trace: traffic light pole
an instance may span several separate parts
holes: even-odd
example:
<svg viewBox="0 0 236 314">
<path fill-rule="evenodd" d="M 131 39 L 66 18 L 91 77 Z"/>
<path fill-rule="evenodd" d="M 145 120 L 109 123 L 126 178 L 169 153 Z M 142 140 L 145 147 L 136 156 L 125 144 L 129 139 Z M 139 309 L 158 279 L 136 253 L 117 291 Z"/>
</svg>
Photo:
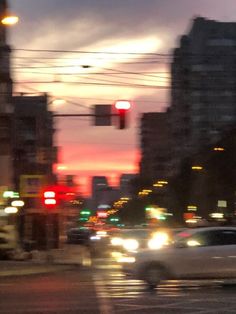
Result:
<svg viewBox="0 0 236 314">
<path fill-rule="evenodd" d="M 125 119 L 126 113 L 125 115 L 126 111 L 124 110 L 120 110 L 119 113 L 103 114 L 95 115 L 97 114 L 52 114 L 53 117 L 96 117 L 103 118 L 118 117 L 119 119 L 118 129 L 125 129 L 126 127 Z M 105 124 L 103 125 L 105 126 L 108 124 Z M 99 124 L 102 126 L 103 124 Z"/>
</svg>

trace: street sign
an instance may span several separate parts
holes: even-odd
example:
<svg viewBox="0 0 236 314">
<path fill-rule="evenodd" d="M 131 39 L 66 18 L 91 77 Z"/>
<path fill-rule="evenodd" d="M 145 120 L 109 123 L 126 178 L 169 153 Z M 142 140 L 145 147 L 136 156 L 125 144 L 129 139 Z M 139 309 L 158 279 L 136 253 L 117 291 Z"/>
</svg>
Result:
<svg viewBox="0 0 236 314">
<path fill-rule="evenodd" d="M 217 205 L 217 207 L 227 207 L 227 201 L 225 200 L 218 200 Z"/>
<path fill-rule="evenodd" d="M 41 195 L 41 191 L 44 184 L 45 178 L 45 176 L 43 175 L 21 175 L 20 178 L 20 196 L 23 197 L 40 197 Z"/>
</svg>

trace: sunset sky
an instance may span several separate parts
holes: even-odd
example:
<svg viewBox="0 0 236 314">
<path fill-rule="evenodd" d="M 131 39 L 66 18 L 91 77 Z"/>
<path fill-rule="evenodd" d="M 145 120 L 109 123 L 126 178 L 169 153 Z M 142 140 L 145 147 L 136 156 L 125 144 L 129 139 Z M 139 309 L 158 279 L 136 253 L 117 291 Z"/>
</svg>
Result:
<svg viewBox="0 0 236 314">
<path fill-rule="evenodd" d="M 60 162 L 58 174 L 75 174 L 82 191 L 87 194 L 89 190 L 90 175 L 107 175 L 113 185 L 121 173 L 133 173 L 138 171 L 139 151 L 139 128 L 141 112 L 162 111 L 169 105 L 169 87 L 170 77 L 169 70 L 173 48 L 177 46 L 180 35 L 187 33 L 195 16 L 201 16 L 222 21 L 235 21 L 236 1 L 232 0 L 118 0 L 13 0 L 9 1 L 11 10 L 19 16 L 20 22 L 9 31 L 9 43 L 13 46 L 12 59 L 12 75 L 15 82 L 14 91 L 19 92 L 48 92 L 51 102 L 55 99 L 65 99 L 63 104 L 51 104 L 51 109 L 58 113 L 91 113 L 91 107 L 95 104 L 111 104 L 118 99 L 129 99 L 134 102 L 131 112 L 129 128 L 125 130 L 118 130 L 115 126 L 107 127 L 94 127 L 90 118 L 56 118 L 56 145 L 60 147 Z"/>
</svg>

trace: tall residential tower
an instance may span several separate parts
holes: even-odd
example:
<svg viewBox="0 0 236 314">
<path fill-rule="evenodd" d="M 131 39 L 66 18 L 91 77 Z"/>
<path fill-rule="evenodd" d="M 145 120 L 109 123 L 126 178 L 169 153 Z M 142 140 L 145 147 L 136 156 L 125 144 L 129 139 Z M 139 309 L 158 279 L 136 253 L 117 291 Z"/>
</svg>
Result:
<svg viewBox="0 0 236 314">
<path fill-rule="evenodd" d="M 179 47 L 175 49 L 172 64 L 171 109 L 171 120 L 173 141 L 172 166 L 172 174 L 175 174 L 178 170 L 180 162 L 183 158 L 218 140 L 222 132 L 232 127 L 236 122 L 236 23 L 222 22 L 198 17 L 194 19 L 193 24 L 188 34 L 181 37 Z"/>
</svg>

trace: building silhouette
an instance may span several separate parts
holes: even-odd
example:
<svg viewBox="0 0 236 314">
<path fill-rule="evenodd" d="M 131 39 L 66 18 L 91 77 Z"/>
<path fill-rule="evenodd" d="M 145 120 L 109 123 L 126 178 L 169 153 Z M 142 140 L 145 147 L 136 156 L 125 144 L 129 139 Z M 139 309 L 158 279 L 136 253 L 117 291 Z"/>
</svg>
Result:
<svg viewBox="0 0 236 314">
<path fill-rule="evenodd" d="M 120 185 L 119 183 L 120 191 L 120 197 L 132 197 L 133 193 L 133 181 L 137 176 L 137 174 L 122 174 L 120 177 Z"/>
<path fill-rule="evenodd" d="M 154 181 L 168 178 L 169 167 L 170 151 L 170 136 L 169 127 L 168 112 L 151 112 L 149 113 L 144 113 L 141 118 L 141 123 L 140 127 L 141 131 L 140 138 L 141 153 L 140 170 L 140 174 L 142 178 L 146 178 L 152 181 Z"/>
<path fill-rule="evenodd" d="M 30 95 L 22 95 L 18 96 L 13 96 L 14 118 L 14 132 L 13 143 L 14 153 L 13 151 L 14 161 L 13 169 L 14 175 L 14 184 L 16 189 L 20 191 L 20 179 L 21 175 L 44 175 L 44 182 L 49 185 L 55 183 L 55 179 L 53 173 L 53 164 L 56 162 L 57 150 L 53 143 L 53 136 L 54 132 L 53 125 L 53 117 L 51 112 L 47 108 L 48 101 L 46 95 L 28 96 Z"/>
<path fill-rule="evenodd" d="M 109 187 L 107 179 L 105 176 L 93 176 L 92 179 L 91 183 L 92 187 L 92 205 L 93 209 L 97 209 L 97 208 L 101 203 L 105 192 L 108 188 Z"/>
<path fill-rule="evenodd" d="M 12 142 L 13 120 L 12 93 L 12 82 L 10 70 L 10 57 L 11 49 L 7 42 L 7 31 L 6 27 L 0 22 L 0 174 L 1 172 L 0 181 L 0 186 L 1 190 L 8 189 L 13 187 L 12 176 L 13 176 L 12 159 Z M 8 8 L 7 1 L 0 1 L 0 19 L 4 16 Z"/>
<path fill-rule="evenodd" d="M 198 17 L 193 20 L 191 28 L 187 35 L 183 35 L 180 39 L 179 46 L 174 50 L 173 59 L 171 70 L 172 79 L 171 88 L 171 101 L 170 120 L 172 128 L 172 160 L 171 167 L 173 176 L 178 171 L 180 163 L 185 157 L 218 140 L 223 132 L 236 124 L 236 95 L 235 91 L 236 79 L 236 23 L 222 22 L 211 20 L 202 17 Z"/>
</svg>

